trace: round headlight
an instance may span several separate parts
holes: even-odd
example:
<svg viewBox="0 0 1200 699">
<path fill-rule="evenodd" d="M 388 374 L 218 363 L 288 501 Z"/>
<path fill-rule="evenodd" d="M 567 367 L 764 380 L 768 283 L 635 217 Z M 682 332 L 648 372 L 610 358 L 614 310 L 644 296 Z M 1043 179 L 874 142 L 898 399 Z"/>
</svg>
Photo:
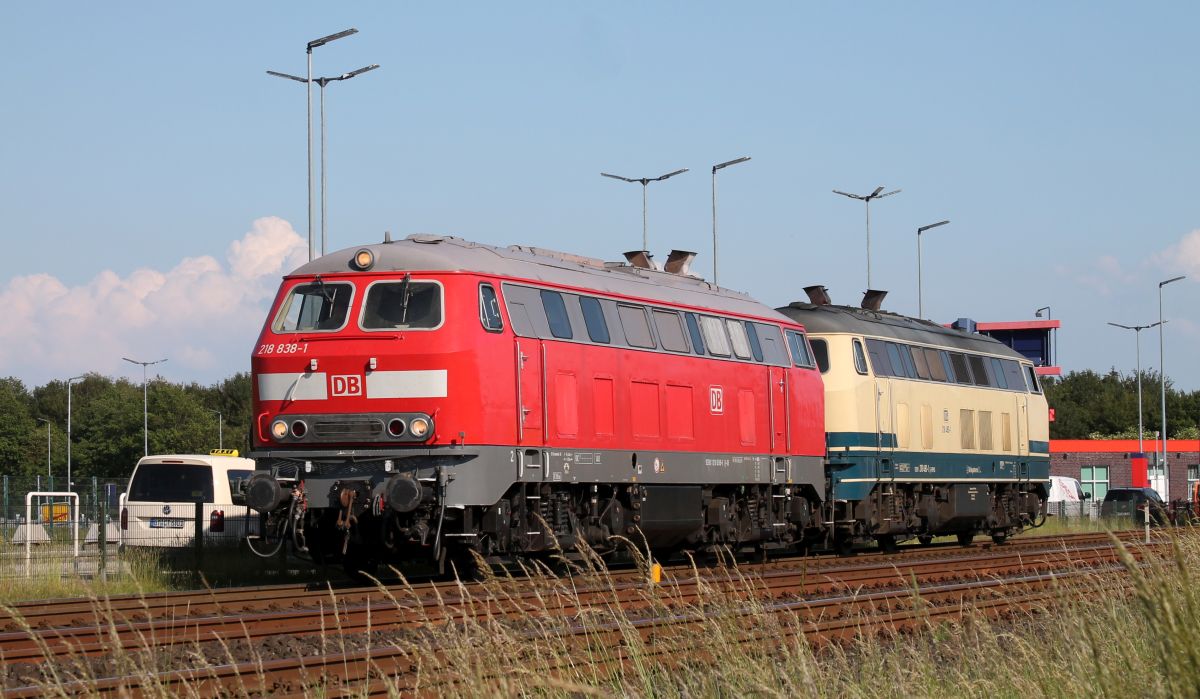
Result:
<svg viewBox="0 0 1200 699">
<path fill-rule="evenodd" d="M 399 437 L 404 434 L 406 427 L 405 421 L 399 418 L 394 418 L 388 422 L 387 429 L 389 434 L 394 437 Z"/>
<path fill-rule="evenodd" d="M 368 249 L 360 249 L 355 253 L 352 264 L 357 269 L 361 271 L 369 270 L 374 265 L 374 257 L 372 252 Z"/>
<path fill-rule="evenodd" d="M 303 438 L 307 432 L 307 424 L 301 420 L 295 420 L 291 426 L 291 434 L 297 438 Z"/>
<path fill-rule="evenodd" d="M 410 433 L 415 437 L 422 438 L 427 435 L 430 427 L 429 420 L 419 417 L 412 420 L 409 426 Z"/>
<path fill-rule="evenodd" d="M 271 430 L 272 436 L 276 439 L 282 439 L 286 437 L 289 431 L 286 423 L 282 420 L 277 420 L 272 423 Z"/>
</svg>

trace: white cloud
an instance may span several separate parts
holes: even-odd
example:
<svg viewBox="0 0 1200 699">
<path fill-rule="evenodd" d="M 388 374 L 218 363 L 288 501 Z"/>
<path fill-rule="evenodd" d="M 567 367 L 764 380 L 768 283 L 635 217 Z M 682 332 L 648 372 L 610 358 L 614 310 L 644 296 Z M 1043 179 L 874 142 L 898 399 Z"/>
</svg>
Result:
<svg viewBox="0 0 1200 699">
<path fill-rule="evenodd" d="M 255 220 L 251 230 L 228 246 L 225 265 L 210 256 L 186 258 L 167 272 L 139 268 L 124 278 L 106 269 L 85 284 L 70 288 L 50 274 L 19 275 L 0 288 L 0 308 L 5 309 L 6 322 L 0 325 L 0 375 L 15 375 L 31 386 L 79 373 L 94 371 L 110 375 L 128 373 L 121 356 L 152 359 L 168 357 L 171 363 L 157 368 L 165 376 L 177 380 L 214 381 L 248 367 L 249 354 L 281 276 L 304 263 L 308 247 L 287 221 L 274 216 Z"/>
<path fill-rule="evenodd" d="M 1200 278 L 1200 228 L 1183 236 L 1179 242 L 1169 247 L 1156 256 L 1156 261 L 1170 269 L 1180 271 L 1194 279 Z"/>
</svg>

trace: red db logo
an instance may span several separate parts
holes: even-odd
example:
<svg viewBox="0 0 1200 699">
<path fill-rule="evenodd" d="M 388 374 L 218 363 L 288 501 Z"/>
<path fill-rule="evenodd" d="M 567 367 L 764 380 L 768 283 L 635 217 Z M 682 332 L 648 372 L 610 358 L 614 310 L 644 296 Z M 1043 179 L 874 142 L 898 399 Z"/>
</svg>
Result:
<svg viewBox="0 0 1200 699">
<path fill-rule="evenodd" d="M 723 413 L 723 389 L 718 386 L 710 386 L 710 410 L 711 414 L 719 415 Z"/>
<path fill-rule="evenodd" d="M 335 375 L 331 377 L 331 395 L 336 396 L 362 396 L 362 380 L 360 376 L 356 375 Z"/>
</svg>

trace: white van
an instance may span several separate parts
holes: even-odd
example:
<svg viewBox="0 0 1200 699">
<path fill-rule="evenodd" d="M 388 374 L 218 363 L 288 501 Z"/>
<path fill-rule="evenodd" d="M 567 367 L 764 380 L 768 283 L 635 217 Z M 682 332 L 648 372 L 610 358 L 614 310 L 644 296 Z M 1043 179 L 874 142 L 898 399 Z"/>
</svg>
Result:
<svg viewBox="0 0 1200 699">
<path fill-rule="evenodd" d="M 254 473 L 254 460 L 238 457 L 236 450 L 218 450 L 206 455 L 152 455 L 140 460 L 132 473 L 127 492 L 123 494 L 120 517 L 122 546 L 170 548 L 194 546 L 196 507 L 200 503 L 204 545 L 239 545 L 247 534 L 258 531 L 259 515 L 246 506 L 240 486 Z"/>
<path fill-rule="evenodd" d="M 1050 476 L 1050 489 L 1048 497 L 1048 512 L 1057 516 L 1070 517 L 1080 517 L 1085 515 L 1084 503 L 1091 498 L 1090 494 L 1083 491 L 1079 480 L 1074 478 L 1062 476 Z"/>
</svg>

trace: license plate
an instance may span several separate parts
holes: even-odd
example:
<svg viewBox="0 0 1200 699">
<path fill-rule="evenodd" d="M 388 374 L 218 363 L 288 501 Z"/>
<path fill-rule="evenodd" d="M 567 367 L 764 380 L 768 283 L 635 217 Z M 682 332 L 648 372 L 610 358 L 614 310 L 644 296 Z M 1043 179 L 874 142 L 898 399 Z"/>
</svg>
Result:
<svg viewBox="0 0 1200 699">
<path fill-rule="evenodd" d="M 151 518 L 149 527 L 154 528 L 182 529 L 184 526 L 184 520 L 174 519 Z"/>
</svg>

